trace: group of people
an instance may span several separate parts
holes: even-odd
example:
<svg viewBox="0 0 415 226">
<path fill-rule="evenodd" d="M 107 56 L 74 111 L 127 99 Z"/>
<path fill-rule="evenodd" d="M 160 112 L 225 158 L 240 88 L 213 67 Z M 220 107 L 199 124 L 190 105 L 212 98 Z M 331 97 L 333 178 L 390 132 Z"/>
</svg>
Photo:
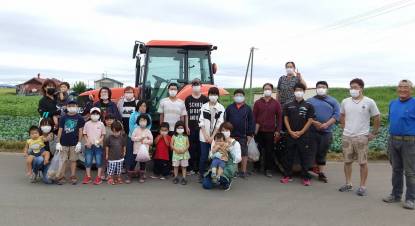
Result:
<svg viewBox="0 0 415 226">
<path fill-rule="evenodd" d="M 342 145 L 344 164 L 345 184 L 338 188 L 340 192 L 352 191 L 352 162 L 357 161 L 360 166 L 360 183 L 355 193 L 360 196 L 367 196 L 368 158 L 368 142 L 378 135 L 380 124 L 380 113 L 374 100 L 364 95 L 364 81 L 358 78 L 350 80 L 350 96 L 340 103 L 329 95 L 329 84 L 325 81 L 316 82 L 316 95 L 306 100 L 304 95 L 307 88 L 305 81 L 297 71 L 294 62 L 287 62 L 285 66 L 287 74 L 280 77 L 276 88 L 277 98 L 273 98 L 274 85 L 266 82 L 263 86 L 263 96 L 254 102 L 252 109 L 246 102 L 244 90 L 236 89 L 233 94 L 234 102 L 225 108 L 219 101 L 219 89 L 211 86 L 206 97 L 201 92 L 201 82 L 197 78 L 191 82 L 192 92 L 184 101 L 176 97 L 180 86 L 174 82 L 168 85 L 168 96 L 160 101 L 158 111 L 160 115 L 160 131 L 156 134 L 151 133 L 152 121 L 146 100 L 137 100 L 133 87 L 126 87 L 122 98 L 117 103 L 111 102 L 111 90 L 103 86 L 98 94 L 99 100 L 83 115 L 79 115 L 77 101 L 66 100 L 69 84 L 63 82 L 59 88 L 52 81 L 46 80 L 42 88 L 44 95 L 39 104 L 39 112 L 42 118 L 38 126 L 32 126 L 29 131 L 30 136 L 25 149 L 27 160 L 27 173 L 34 181 L 39 170 L 45 174 L 51 157 L 58 154 L 63 163 L 69 159 L 71 171 L 69 179 L 72 184 L 77 184 L 76 167 L 79 153 L 84 150 L 86 172 L 82 184 L 101 184 L 104 179 L 110 184 L 130 183 L 136 177 L 142 184 L 147 178 L 145 164 L 152 160 L 153 170 L 151 178 L 163 180 L 173 174 L 173 183 L 187 185 L 187 175 L 197 174 L 204 188 L 209 189 L 216 186 L 228 190 L 234 177 L 247 178 L 250 174 L 248 170 L 248 147 L 251 142 L 257 142 L 261 159 L 253 164 L 253 170 L 271 178 L 273 172 L 277 167 L 275 160 L 276 149 L 285 153 L 279 156 L 283 174 L 280 182 L 284 185 L 293 181 L 293 167 L 297 162 L 301 167 L 302 185 L 311 186 L 310 168 L 318 175 L 318 180 L 327 183 L 326 158 L 332 139 L 333 128 L 337 122 L 343 130 Z M 392 180 L 393 192 L 382 200 L 389 203 L 400 201 L 403 193 L 403 174 L 406 178 L 406 191 L 405 208 L 414 209 L 415 189 L 415 100 L 412 96 L 412 83 L 408 80 L 400 80 L 398 88 L 399 98 L 391 102 L 389 109 L 389 120 L 390 134 L 389 151 L 393 172 Z M 54 183 L 65 184 L 65 164 L 61 164 Z M 97 169 L 97 176 L 92 180 L 91 169 L 94 158 Z M 52 142 L 57 152 L 52 153 Z M 125 169 L 126 177 L 121 176 Z"/>
</svg>

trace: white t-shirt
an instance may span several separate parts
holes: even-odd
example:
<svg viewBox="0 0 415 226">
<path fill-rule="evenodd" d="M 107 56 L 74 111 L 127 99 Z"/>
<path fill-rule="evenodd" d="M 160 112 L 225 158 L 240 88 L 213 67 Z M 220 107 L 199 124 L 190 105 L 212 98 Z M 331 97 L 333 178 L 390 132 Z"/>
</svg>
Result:
<svg viewBox="0 0 415 226">
<path fill-rule="evenodd" d="M 158 113 L 163 113 L 164 115 L 164 121 L 168 123 L 169 123 L 170 128 L 169 129 L 170 131 L 174 131 L 174 128 L 177 121 L 180 121 L 180 117 L 183 116 L 187 115 L 187 113 L 186 108 L 184 103 L 181 99 L 177 99 L 173 102 L 168 96 L 167 98 L 163 98 L 160 102 L 158 110 Z"/>
<path fill-rule="evenodd" d="M 361 101 L 357 103 L 353 101 L 352 97 L 348 97 L 342 101 L 341 106 L 340 113 L 345 115 L 345 127 L 343 133 L 343 135 L 347 136 L 352 137 L 363 135 L 368 135 L 370 128 L 370 118 L 374 116 L 379 115 L 380 113 L 376 104 L 374 100 L 365 96 Z"/>
</svg>

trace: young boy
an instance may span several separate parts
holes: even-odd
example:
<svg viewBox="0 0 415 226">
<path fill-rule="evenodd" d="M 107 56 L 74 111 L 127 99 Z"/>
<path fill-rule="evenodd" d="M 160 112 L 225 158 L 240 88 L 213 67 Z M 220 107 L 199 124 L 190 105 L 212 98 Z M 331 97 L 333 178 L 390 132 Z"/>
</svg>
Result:
<svg viewBox="0 0 415 226">
<path fill-rule="evenodd" d="M 112 135 L 110 135 L 108 139 L 105 140 L 105 156 L 108 161 L 108 184 L 119 184 L 123 183 L 121 178 L 122 166 L 124 158 L 126 151 L 126 139 L 123 133 L 123 127 L 120 121 L 115 121 L 111 126 L 112 131 Z"/>
<path fill-rule="evenodd" d="M 303 181 L 303 186 L 311 186 L 311 177 L 308 172 L 308 170 L 311 166 L 313 158 L 313 154 L 311 151 L 311 146 L 309 128 L 313 122 L 314 114 L 314 107 L 309 103 L 304 101 L 303 97 L 306 87 L 301 83 L 297 83 L 294 87 L 295 100 L 284 105 L 283 113 L 284 117 L 284 122 L 289 135 L 287 139 L 287 147 L 288 153 L 286 165 L 284 171 L 284 176 L 279 182 L 286 184 L 292 180 L 292 170 L 293 164 L 296 154 L 299 155 L 301 164 Z"/>
<path fill-rule="evenodd" d="M 211 152 L 212 160 L 211 167 L 212 173 L 211 175 L 213 182 L 217 182 L 222 174 L 225 167 L 225 165 L 228 160 L 228 155 L 229 147 L 226 141 L 226 140 L 225 136 L 221 133 L 217 133 L 214 137 L 215 142 L 212 148 Z"/>
<path fill-rule="evenodd" d="M 155 149 L 153 164 L 154 162 L 153 168 L 153 170 L 154 176 L 151 178 L 156 179 L 165 180 L 166 178 L 169 174 L 169 158 L 170 150 L 171 136 L 168 135 L 169 129 L 169 124 L 165 122 L 161 124 L 160 129 L 160 134 L 155 138 L 156 150 Z"/>
<path fill-rule="evenodd" d="M 102 176 L 103 156 L 103 142 L 106 131 L 103 122 L 99 121 L 101 112 L 99 108 L 94 107 L 90 111 L 90 116 L 91 120 L 85 123 L 83 132 L 85 141 L 85 161 L 86 175 L 83 180 L 82 184 L 89 184 L 91 181 L 91 169 L 94 157 L 95 159 L 96 166 L 98 170 L 97 175 L 94 181 L 94 185 L 98 185 L 102 183 L 101 174 Z"/>
<path fill-rule="evenodd" d="M 66 108 L 67 103 L 69 98 L 68 89 L 69 91 L 70 87 L 69 83 L 65 82 L 62 82 L 59 87 L 59 91 L 56 96 L 57 104 L 58 108 L 61 109 L 61 115 L 64 115 Z"/>
<path fill-rule="evenodd" d="M 59 178 L 57 182 L 59 184 L 63 184 L 65 179 L 65 175 L 66 161 L 68 160 L 70 161 L 71 175 L 70 180 L 73 185 L 77 184 L 76 171 L 76 163 L 78 159 L 78 154 L 81 150 L 81 143 L 82 133 L 84 125 L 84 120 L 82 116 L 78 114 L 78 107 L 77 102 L 72 100 L 68 102 L 67 107 L 67 113 L 60 118 L 58 134 L 56 148 L 57 151 L 61 151 L 60 159 L 64 163 L 59 171 Z"/>
<path fill-rule="evenodd" d="M 36 157 L 42 156 L 44 160 L 44 165 L 47 165 L 49 162 L 50 154 L 49 152 L 45 150 L 45 146 L 43 136 L 40 136 L 40 131 L 38 127 L 36 126 L 31 126 L 29 130 L 29 133 L 30 139 L 27 140 L 24 150 L 25 158 L 26 156 L 26 163 L 27 169 L 26 167 L 27 176 L 29 176 L 32 182 L 36 180 L 36 176 L 38 176 L 33 173 L 32 169 L 32 165 L 33 161 Z"/>
</svg>

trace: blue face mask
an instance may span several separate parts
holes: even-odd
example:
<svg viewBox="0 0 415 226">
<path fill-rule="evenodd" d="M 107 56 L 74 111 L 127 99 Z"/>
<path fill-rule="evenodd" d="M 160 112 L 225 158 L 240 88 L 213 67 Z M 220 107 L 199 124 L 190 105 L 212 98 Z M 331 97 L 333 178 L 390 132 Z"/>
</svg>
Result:
<svg viewBox="0 0 415 226">
<path fill-rule="evenodd" d="M 239 96 L 234 96 L 234 100 L 236 103 L 240 103 L 244 102 L 245 99 L 244 96 L 240 96 L 238 95 Z"/>
</svg>

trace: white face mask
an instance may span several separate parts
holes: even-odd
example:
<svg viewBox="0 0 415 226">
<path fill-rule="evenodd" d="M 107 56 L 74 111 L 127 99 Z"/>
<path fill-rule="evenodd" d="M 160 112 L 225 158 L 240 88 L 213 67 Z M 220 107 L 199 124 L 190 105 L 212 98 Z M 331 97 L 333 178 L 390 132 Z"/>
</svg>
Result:
<svg viewBox="0 0 415 226">
<path fill-rule="evenodd" d="M 170 97 L 175 97 L 177 94 L 177 90 L 169 90 L 169 93 Z"/>
<path fill-rule="evenodd" d="M 41 128 L 42 132 L 46 134 L 50 132 L 51 130 L 51 126 L 47 126 L 49 125 L 45 126 L 41 126 Z"/>
<path fill-rule="evenodd" d="M 140 127 L 143 128 L 147 127 L 147 122 L 139 122 Z"/>
<path fill-rule="evenodd" d="M 200 93 L 201 89 L 201 86 L 193 86 L 192 89 L 193 92 L 196 93 Z"/>
<path fill-rule="evenodd" d="M 229 132 L 231 131 L 223 131 L 222 134 L 226 137 L 224 138 L 229 138 L 231 133 Z"/>
<path fill-rule="evenodd" d="M 360 91 L 356 89 L 350 89 L 349 91 L 351 96 L 354 98 L 359 97 L 360 93 Z"/>
<path fill-rule="evenodd" d="M 237 95 L 239 96 L 234 96 L 234 101 L 237 103 L 243 103 L 245 99 L 244 96 L 241 96 Z"/>
<path fill-rule="evenodd" d="M 132 93 L 125 93 L 125 98 L 128 100 L 132 100 L 134 98 L 134 94 Z"/>
<path fill-rule="evenodd" d="M 272 90 L 264 90 L 264 96 L 268 97 L 272 95 Z"/>
<path fill-rule="evenodd" d="M 216 103 L 218 99 L 218 96 L 214 95 L 210 95 L 209 97 L 209 101 L 213 103 Z"/>
<path fill-rule="evenodd" d="M 93 114 L 91 116 L 91 120 L 95 122 L 99 120 L 100 116 L 101 115 Z"/>
<path fill-rule="evenodd" d="M 295 74 L 294 68 L 286 68 L 287 75 L 288 74 L 292 75 Z"/>
<path fill-rule="evenodd" d="M 69 113 L 77 113 L 78 108 L 76 107 L 68 107 L 67 109 Z"/>
<path fill-rule="evenodd" d="M 317 95 L 322 96 L 326 95 L 327 93 L 327 89 L 325 88 L 317 88 L 316 91 Z"/>
<path fill-rule="evenodd" d="M 104 100 L 108 100 L 108 94 L 101 94 L 101 99 Z"/>
<path fill-rule="evenodd" d="M 296 98 L 303 98 L 304 94 L 304 92 L 302 91 L 295 91 L 294 94 Z"/>
<path fill-rule="evenodd" d="M 184 129 L 178 129 L 176 130 L 178 134 L 183 134 L 184 133 Z"/>
<path fill-rule="evenodd" d="M 169 133 L 166 131 L 160 131 L 160 134 L 163 135 L 167 135 Z"/>
</svg>

